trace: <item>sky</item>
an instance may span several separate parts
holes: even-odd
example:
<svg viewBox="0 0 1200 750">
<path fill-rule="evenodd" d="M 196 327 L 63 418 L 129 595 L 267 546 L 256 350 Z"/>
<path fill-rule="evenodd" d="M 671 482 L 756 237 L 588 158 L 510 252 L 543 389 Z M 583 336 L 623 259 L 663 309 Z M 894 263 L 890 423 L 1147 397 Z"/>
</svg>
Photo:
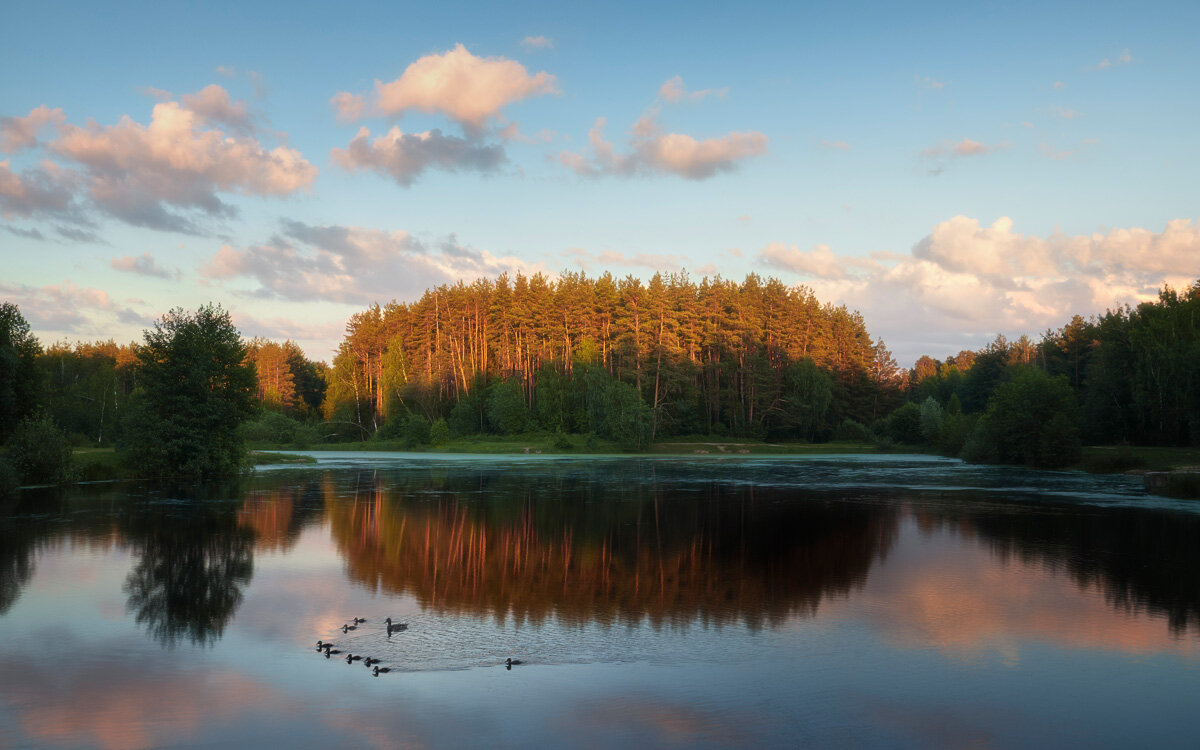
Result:
<svg viewBox="0 0 1200 750">
<path fill-rule="evenodd" d="M 719 276 L 739 281 L 750 272 L 811 288 L 821 300 L 855 308 L 905 367 L 925 353 L 940 359 L 1005 336 L 1038 335 L 1071 319 L 1154 298 L 1164 283 L 1181 289 L 1200 278 L 1200 3 L 503 3 L 121 3 L 7 2 L 0 82 L 0 299 L 16 302 L 42 342 L 141 338 L 141 331 L 170 308 L 221 303 L 245 335 L 296 340 L 313 359 L 331 360 L 349 316 L 373 302 L 413 301 L 429 286 L 508 273 Z"/>
</svg>

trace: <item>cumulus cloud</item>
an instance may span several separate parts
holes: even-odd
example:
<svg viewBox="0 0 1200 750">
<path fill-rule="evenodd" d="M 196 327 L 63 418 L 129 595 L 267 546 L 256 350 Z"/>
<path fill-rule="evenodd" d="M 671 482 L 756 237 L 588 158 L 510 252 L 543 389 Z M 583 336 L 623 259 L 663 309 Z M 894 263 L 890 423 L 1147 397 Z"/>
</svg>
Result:
<svg viewBox="0 0 1200 750">
<path fill-rule="evenodd" d="M 538 50 L 553 49 L 555 45 L 554 40 L 543 35 L 537 36 L 526 36 L 521 42 L 521 46 L 528 50 Z"/>
<path fill-rule="evenodd" d="M 224 125 L 240 133 L 250 133 L 255 129 L 245 101 L 232 101 L 228 92 L 223 88 L 215 84 L 211 84 L 194 94 L 184 94 L 180 100 L 183 107 L 197 114 L 207 123 Z"/>
<path fill-rule="evenodd" d="M 1128 48 L 1125 48 L 1119 55 L 1114 58 L 1105 58 L 1091 68 L 1094 70 L 1103 70 L 1118 66 L 1126 65 L 1132 62 L 1133 58 Z"/>
<path fill-rule="evenodd" d="M 448 171 L 474 171 L 484 173 L 494 172 L 508 161 L 503 147 L 497 144 L 488 144 L 475 139 L 446 135 L 436 129 L 420 133 L 404 133 L 397 126 L 373 139 L 367 127 L 362 127 L 345 149 L 335 148 L 331 150 L 331 159 L 346 171 L 373 171 L 390 176 L 400 185 L 408 187 L 426 170 L 436 168 Z"/>
<path fill-rule="evenodd" d="M 123 324 L 147 325 L 153 322 L 151 318 L 117 302 L 107 293 L 99 289 L 78 286 L 70 281 L 65 281 L 61 284 L 38 287 L 0 282 L 0 296 L 17 304 L 33 328 L 42 331 L 93 336 L 110 334 L 105 321 L 114 319 Z"/>
<path fill-rule="evenodd" d="M 531 97 L 559 93 L 555 77 L 544 71 L 531 75 L 520 62 L 497 56 L 480 57 L 473 54 L 460 44 L 445 53 L 427 55 L 410 64 L 398 79 L 386 83 L 376 80 L 370 108 L 362 96 L 344 91 L 331 100 L 341 119 L 355 119 L 366 112 L 399 118 L 411 110 L 445 115 L 471 131 L 480 132 L 491 120 L 500 119 L 502 109 L 508 105 Z"/>
<path fill-rule="evenodd" d="M 63 111 L 59 108 L 51 109 L 42 104 L 24 117 L 6 116 L 0 118 L 0 152 L 10 154 L 36 146 L 38 133 L 47 126 L 59 126 L 66 120 Z"/>
<path fill-rule="evenodd" d="M 77 223 L 86 223 L 75 195 L 80 175 L 45 159 L 40 166 L 28 168 L 19 173 L 13 171 L 9 160 L 0 161 L 0 215 L 7 220 L 18 218 L 40 219 L 46 218 Z"/>
<path fill-rule="evenodd" d="M 665 102 L 674 103 L 686 100 L 691 101 L 699 101 L 709 96 L 725 97 L 729 88 L 715 89 L 706 89 L 695 91 L 688 91 L 681 76 L 677 75 L 665 82 L 659 89 L 658 98 Z"/>
<path fill-rule="evenodd" d="M 501 273 L 533 270 L 530 265 L 515 257 L 501 257 L 460 244 L 453 234 L 432 245 L 421 241 L 406 232 L 347 226 L 316 226 L 285 219 L 280 233 L 263 244 L 240 248 L 225 245 L 199 270 L 202 276 L 214 282 L 250 282 L 254 287 L 247 293 L 255 297 L 301 301 L 321 300 L 361 305 L 371 301 L 419 294 L 430 286 L 465 279 L 496 276 Z"/>
<path fill-rule="evenodd" d="M 1108 308 L 1152 298 L 1164 282 L 1182 288 L 1196 279 L 1196 260 L 1200 255 L 1200 226 L 1187 219 L 1170 221 L 1161 232 L 1140 228 L 1117 229 L 1085 235 L 1068 235 L 1058 232 L 1045 237 L 1016 233 L 1012 220 L 1004 216 L 987 226 L 970 217 L 956 216 L 938 224 L 907 253 L 875 253 L 871 259 L 839 257 L 823 245 L 806 252 L 779 244 L 767 245 L 757 258 L 765 266 L 797 273 L 823 299 L 836 300 L 863 311 L 872 332 L 885 338 L 898 356 L 914 358 L 940 344 L 948 354 L 966 346 L 980 346 L 998 332 L 1035 334 L 1061 325 L 1074 313 L 1101 312 Z"/>
<path fill-rule="evenodd" d="M 177 270 L 173 271 L 161 266 L 150 253 L 147 252 L 138 257 L 124 256 L 110 260 L 110 266 L 115 270 L 132 273 L 140 275 L 168 279 L 180 276 Z"/>
<path fill-rule="evenodd" d="M 760 132 L 732 132 L 720 137 L 698 140 L 687 134 L 663 133 L 654 115 L 650 114 L 639 119 L 631 130 L 629 140 L 630 151 L 619 153 L 614 145 L 604 139 L 605 118 L 598 118 L 589 134 L 590 153 L 563 151 L 558 158 L 562 165 L 582 176 L 593 177 L 612 175 L 627 177 L 652 174 L 672 174 L 691 180 L 703 180 L 721 173 L 733 171 L 746 159 L 766 153 L 768 138 Z"/>
<path fill-rule="evenodd" d="M 225 112 L 218 106 L 228 98 L 202 92 L 190 102 L 208 113 L 204 115 L 178 102 L 165 102 L 154 105 L 150 125 L 143 125 L 126 116 L 110 127 L 91 122 L 83 127 L 61 124 L 58 138 L 46 145 L 52 152 L 81 166 L 88 198 L 100 211 L 133 225 L 189 233 L 203 233 L 203 227 L 195 222 L 196 217 L 225 218 L 237 213 L 220 195 L 234 193 L 263 196 L 284 196 L 309 188 L 318 172 L 298 151 L 282 145 L 269 150 L 253 137 L 230 134 L 218 128 L 204 129 L 208 116 L 236 117 L 237 106 Z"/>
</svg>

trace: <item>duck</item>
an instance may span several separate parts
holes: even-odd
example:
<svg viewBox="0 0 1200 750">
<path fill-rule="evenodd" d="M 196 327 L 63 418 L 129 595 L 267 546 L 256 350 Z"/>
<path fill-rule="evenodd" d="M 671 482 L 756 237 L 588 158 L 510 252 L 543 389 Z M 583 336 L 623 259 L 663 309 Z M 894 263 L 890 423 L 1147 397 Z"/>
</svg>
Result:
<svg viewBox="0 0 1200 750">
<path fill-rule="evenodd" d="M 326 657 L 333 655 L 341 654 L 342 653 L 339 649 L 326 648 L 324 652 Z"/>
<path fill-rule="evenodd" d="M 370 657 L 366 657 L 363 661 L 365 666 L 369 668 L 374 664 L 378 664 L 381 660 Z"/>
<path fill-rule="evenodd" d="M 358 624 L 367 622 L 367 618 L 360 618 L 357 617 L 353 618 L 353 624 L 356 625 Z"/>
<path fill-rule="evenodd" d="M 321 640 L 316 641 L 316 650 L 320 651 L 333 645 L 330 643 L 324 642 Z"/>
<path fill-rule="evenodd" d="M 407 623 L 393 623 L 389 616 L 385 621 L 389 635 L 394 631 L 399 632 L 407 629 L 408 627 Z"/>
<path fill-rule="evenodd" d="M 519 665 L 523 663 L 521 660 L 516 660 L 509 658 L 507 658 L 505 663 L 507 668 L 511 669 L 511 667 L 515 665 Z"/>
<path fill-rule="evenodd" d="M 357 625 L 345 624 L 343 626 L 343 634 L 353 630 L 356 630 Z"/>
<path fill-rule="evenodd" d="M 391 668 L 385 667 L 378 667 L 377 665 L 374 669 L 373 676 L 377 676 L 382 673 L 387 673 L 391 671 Z"/>
<path fill-rule="evenodd" d="M 346 657 L 346 660 L 348 664 L 362 659 L 363 657 L 360 655 L 355 655 L 348 653 Z"/>
</svg>

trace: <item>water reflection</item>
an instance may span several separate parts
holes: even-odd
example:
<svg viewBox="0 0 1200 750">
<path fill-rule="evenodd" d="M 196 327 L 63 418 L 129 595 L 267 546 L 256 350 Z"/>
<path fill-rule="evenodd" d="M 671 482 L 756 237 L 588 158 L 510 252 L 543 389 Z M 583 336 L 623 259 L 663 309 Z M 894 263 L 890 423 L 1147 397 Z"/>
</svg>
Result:
<svg viewBox="0 0 1200 750">
<path fill-rule="evenodd" d="M 397 594 L 411 594 L 427 609 L 540 622 L 552 616 L 567 621 L 635 622 L 645 617 L 653 623 L 724 622 L 737 619 L 753 627 L 781 622 L 790 615 L 813 616 L 823 598 L 847 595 L 864 581 L 873 562 L 886 554 L 895 535 L 897 508 L 887 505 L 806 503 L 796 490 L 765 489 L 710 481 L 680 491 L 664 481 L 623 482 L 599 472 L 530 477 L 493 470 L 472 470 L 449 473 L 363 475 L 341 487 L 330 484 L 327 496 L 349 495 L 349 502 L 330 502 L 326 508 L 333 535 L 353 580 Z"/>
<path fill-rule="evenodd" d="M 164 645 L 173 646 L 184 638 L 196 645 L 210 645 L 220 638 L 242 601 L 243 593 L 253 574 L 254 532 L 238 525 L 236 516 L 227 509 L 198 502 L 187 505 L 184 511 L 158 507 L 123 518 L 122 532 L 126 541 L 136 552 L 137 560 L 122 589 L 128 595 L 127 608 L 152 637 Z"/>
</svg>

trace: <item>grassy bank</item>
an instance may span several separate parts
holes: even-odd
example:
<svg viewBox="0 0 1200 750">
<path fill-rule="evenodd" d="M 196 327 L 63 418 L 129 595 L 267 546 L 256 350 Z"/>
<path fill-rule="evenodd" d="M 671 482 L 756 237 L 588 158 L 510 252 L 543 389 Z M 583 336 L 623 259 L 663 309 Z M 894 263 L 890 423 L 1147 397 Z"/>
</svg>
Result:
<svg viewBox="0 0 1200 750">
<path fill-rule="evenodd" d="M 1141 471 L 1167 471 L 1200 466 L 1200 448 L 1181 448 L 1142 446 L 1089 446 L 1083 448 L 1081 460 L 1076 468 L 1093 473 L 1117 473 Z"/>
</svg>

